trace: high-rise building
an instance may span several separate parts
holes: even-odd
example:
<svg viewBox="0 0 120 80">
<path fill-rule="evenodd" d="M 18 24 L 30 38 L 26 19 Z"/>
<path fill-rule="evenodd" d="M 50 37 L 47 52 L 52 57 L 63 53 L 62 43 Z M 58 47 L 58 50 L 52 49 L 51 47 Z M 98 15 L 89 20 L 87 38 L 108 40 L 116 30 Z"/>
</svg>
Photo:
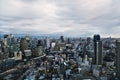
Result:
<svg viewBox="0 0 120 80">
<path fill-rule="evenodd" d="M 94 42 L 99 41 L 100 41 L 100 35 L 96 34 L 98 35 L 94 35 Z"/>
<path fill-rule="evenodd" d="M 72 43 L 71 42 L 70 38 L 68 38 L 67 41 L 68 44 Z"/>
<path fill-rule="evenodd" d="M 71 38 L 68 38 L 66 44 L 66 49 L 72 49 L 73 47 L 73 45 L 70 39 Z"/>
<path fill-rule="evenodd" d="M 30 37 L 28 33 L 25 38 L 28 42 L 30 39 Z"/>
<path fill-rule="evenodd" d="M 50 38 L 47 37 L 46 40 L 46 47 L 49 48 L 50 48 Z"/>
<path fill-rule="evenodd" d="M 9 36 L 10 35 L 6 34 L 5 33 L 4 38 L 8 38 Z"/>
<path fill-rule="evenodd" d="M 64 37 L 65 36 L 60 36 L 60 40 L 61 42 L 65 42 Z"/>
<path fill-rule="evenodd" d="M 25 49 L 26 51 L 28 48 L 28 44 L 26 39 L 24 38 L 22 38 L 20 42 L 20 49 L 23 53 Z"/>
<path fill-rule="evenodd" d="M 116 68 L 117 72 L 117 76 L 120 80 L 120 41 L 117 40 L 116 43 L 116 56 L 117 54 L 116 59 Z"/>
<path fill-rule="evenodd" d="M 97 41 L 96 44 L 96 48 L 95 46 L 96 52 L 96 64 L 98 65 L 102 65 L 103 64 L 103 60 L 102 49 L 102 41 Z"/>
<path fill-rule="evenodd" d="M 37 52 L 38 50 L 38 56 L 42 56 L 43 54 L 43 47 L 42 46 L 38 46 Z"/>
<path fill-rule="evenodd" d="M 43 41 L 42 40 L 38 40 L 37 46 L 43 46 Z"/>
<path fill-rule="evenodd" d="M 94 35 L 94 53 L 95 55 L 94 60 L 94 64 L 98 65 L 102 65 L 103 61 L 102 50 L 102 41 L 100 41 L 100 35 Z"/>
<path fill-rule="evenodd" d="M 14 57 L 14 52 L 20 51 L 19 50 L 19 46 L 16 44 L 13 44 L 9 45 L 9 49 L 8 47 L 9 51 L 9 57 Z"/>
</svg>

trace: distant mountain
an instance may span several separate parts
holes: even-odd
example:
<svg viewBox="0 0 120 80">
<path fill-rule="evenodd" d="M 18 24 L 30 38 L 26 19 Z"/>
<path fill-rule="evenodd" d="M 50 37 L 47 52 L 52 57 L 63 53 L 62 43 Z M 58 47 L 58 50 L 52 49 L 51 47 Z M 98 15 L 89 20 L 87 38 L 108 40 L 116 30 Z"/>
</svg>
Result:
<svg viewBox="0 0 120 80">
<path fill-rule="evenodd" d="M 40 35 L 36 34 L 38 35 L 29 34 L 30 37 L 33 38 L 39 38 L 43 39 L 47 37 L 51 38 L 55 38 L 56 39 L 60 37 L 59 35 L 55 34 L 38 34 Z M 12 34 L 17 38 L 21 37 L 21 38 L 26 36 L 28 34 Z M 5 34 L 0 34 L 0 38 L 3 38 Z"/>
</svg>

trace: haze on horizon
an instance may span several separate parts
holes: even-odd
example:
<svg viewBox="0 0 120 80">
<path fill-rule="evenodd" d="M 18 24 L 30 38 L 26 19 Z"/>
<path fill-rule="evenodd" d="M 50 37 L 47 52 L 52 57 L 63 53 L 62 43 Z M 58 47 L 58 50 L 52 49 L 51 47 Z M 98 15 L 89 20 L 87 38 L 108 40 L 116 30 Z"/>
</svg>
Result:
<svg viewBox="0 0 120 80">
<path fill-rule="evenodd" d="M 42 34 L 59 34 L 67 36 L 92 36 L 95 34 L 99 34 L 103 37 L 110 37 L 108 36 L 116 37 L 120 37 L 120 9 L 120 0 L 91 0 L 93 1 L 87 0 L 0 0 L 0 33 L 4 33 L 23 34 L 37 34 L 35 35 Z"/>
</svg>

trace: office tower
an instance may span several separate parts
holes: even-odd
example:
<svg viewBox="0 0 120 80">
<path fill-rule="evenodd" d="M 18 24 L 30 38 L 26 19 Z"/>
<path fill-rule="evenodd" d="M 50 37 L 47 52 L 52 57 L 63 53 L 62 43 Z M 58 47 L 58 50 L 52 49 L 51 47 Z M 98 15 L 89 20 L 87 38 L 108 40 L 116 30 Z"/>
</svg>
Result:
<svg viewBox="0 0 120 80">
<path fill-rule="evenodd" d="M 56 42 L 54 41 L 52 41 L 50 45 L 51 50 L 55 50 L 54 49 L 56 45 Z"/>
<path fill-rule="evenodd" d="M 25 49 L 26 51 L 28 48 L 28 44 L 26 39 L 24 38 L 22 38 L 20 42 L 20 49 L 23 53 Z"/>
<path fill-rule="evenodd" d="M 117 72 L 117 76 L 120 80 L 120 41 L 116 41 L 116 68 Z"/>
<path fill-rule="evenodd" d="M 95 46 L 96 52 L 96 64 L 98 65 L 102 65 L 103 61 L 102 50 L 102 41 L 97 41 L 96 44 L 96 48 Z"/>
<path fill-rule="evenodd" d="M 11 43 L 14 43 L 14 36 L 11 34 L 7 35 L 9 36 L 5 35 L 4 36 L 5 41 L 6 39 L 7 45 L 13 44 Z"/>
<path fill-rule="evenodd" d="M 30 37 L 28 33 L 25 38 L 28 42 L 30 39 Z"/>
<path fill-rule="evenodd" d="M 4 35 L 4 45 L 7 45 L 5 46 L 10 45 L 16 42 L 15 41 L 14 35 L 10 34 L 11 35 Z"/>
<path fill-rule="evenodd" d="M 43 47 L 42 46 L 38 46 L 37 50 L 38 52 L 37 51 L 38 55 L 36 56 L 42 56 L 43 54 Z"/>
<path fill-rule="evenodd" d="M 9 49 L 8 47 L 9 51 L 9 57 L 14 57 L 14 52 L 20 51 L 19 50 L 19 46 L 18 45 L 14 43 L 14 44 L 9 45 Z"/>
<path fill-rule="evenodd" d="M 4 35 L 3 43 L 6 47 L 8 44 L 8 42 L 7 41 L 9 37 L 9 35 L 5 34 L 7 35 Z"/>
<path fill-rule="evenodd" d="M 61 42 L 65 42 L 64 37 L 65 36 L 60 36 L 60 40 Z"/>
<path fill-rule="evenodd" d="M 37 46 L 43 46 L 43 41 L 42 40 L 38 40 Z"/>
<path fill-rule="evenodd" d="M 94 53 L 95 55 L 94 60 L 94 64 L 98 65 L 102 65 L 103 61 L 102 50 L 102 41 L 100 41 L 100 35 L 94 35 Z"/>
<path fill-rule="evenodd" d="M 67 40 L 66 47 L 66 49 L 72 49 L 73 47 L 72 43 L 69 37 Z"/>
<path fill-rule="evenodd" d="M 100 41 L 100 35 L 94 35 L 94 42 L 99 41 Z"/>
<path fill-rule="evenodd" d="M 68 44 L 72 43 L 71 42 L 70 38 L 68 38 L 67 41 Z"/>
<path fill-rule="evenodd" d="M 43 45 L 44 47 L 44 42 L 42 40 L 38 40 L 37 47 L 38 45 L 37 50 L 37 56 L 42 56 L 43 54 L 43 47 L 44 49 Z"/>
<path fill-rule="evenodd" d="M 8 38 L 10 36 L 6 34 L 5 33 L 4 38 Z"/>
<path fill-rule="evenodd" d="M 50 40 L 47 36 L 46 41 L 46 48 L 50 48 Z"/>
<path fill-rule="evenodd" d="M 88 46 L 91 42 L 91 38 L 89 36 L 87 39 L 87 42 L 86 42 Z"/>
</svg>

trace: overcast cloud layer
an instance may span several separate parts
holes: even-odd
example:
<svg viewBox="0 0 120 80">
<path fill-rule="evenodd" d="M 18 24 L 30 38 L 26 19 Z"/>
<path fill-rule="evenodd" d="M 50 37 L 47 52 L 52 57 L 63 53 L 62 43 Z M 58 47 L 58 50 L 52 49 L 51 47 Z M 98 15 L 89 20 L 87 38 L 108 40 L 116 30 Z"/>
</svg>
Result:
<svg viewBox="0 0 120 80">
<path fill-rule="evenodd" d="M 4 33 L 31 34 L 59 34 L 67 36 L 73 36 L 77 37 L 82 36 L 92 36 L 95 34 L 100 34 L 104 37 L 106 36 L 119 37 L 120 33 L 120 0 L 0 0 L 0 33 Z"/>
</svg>

